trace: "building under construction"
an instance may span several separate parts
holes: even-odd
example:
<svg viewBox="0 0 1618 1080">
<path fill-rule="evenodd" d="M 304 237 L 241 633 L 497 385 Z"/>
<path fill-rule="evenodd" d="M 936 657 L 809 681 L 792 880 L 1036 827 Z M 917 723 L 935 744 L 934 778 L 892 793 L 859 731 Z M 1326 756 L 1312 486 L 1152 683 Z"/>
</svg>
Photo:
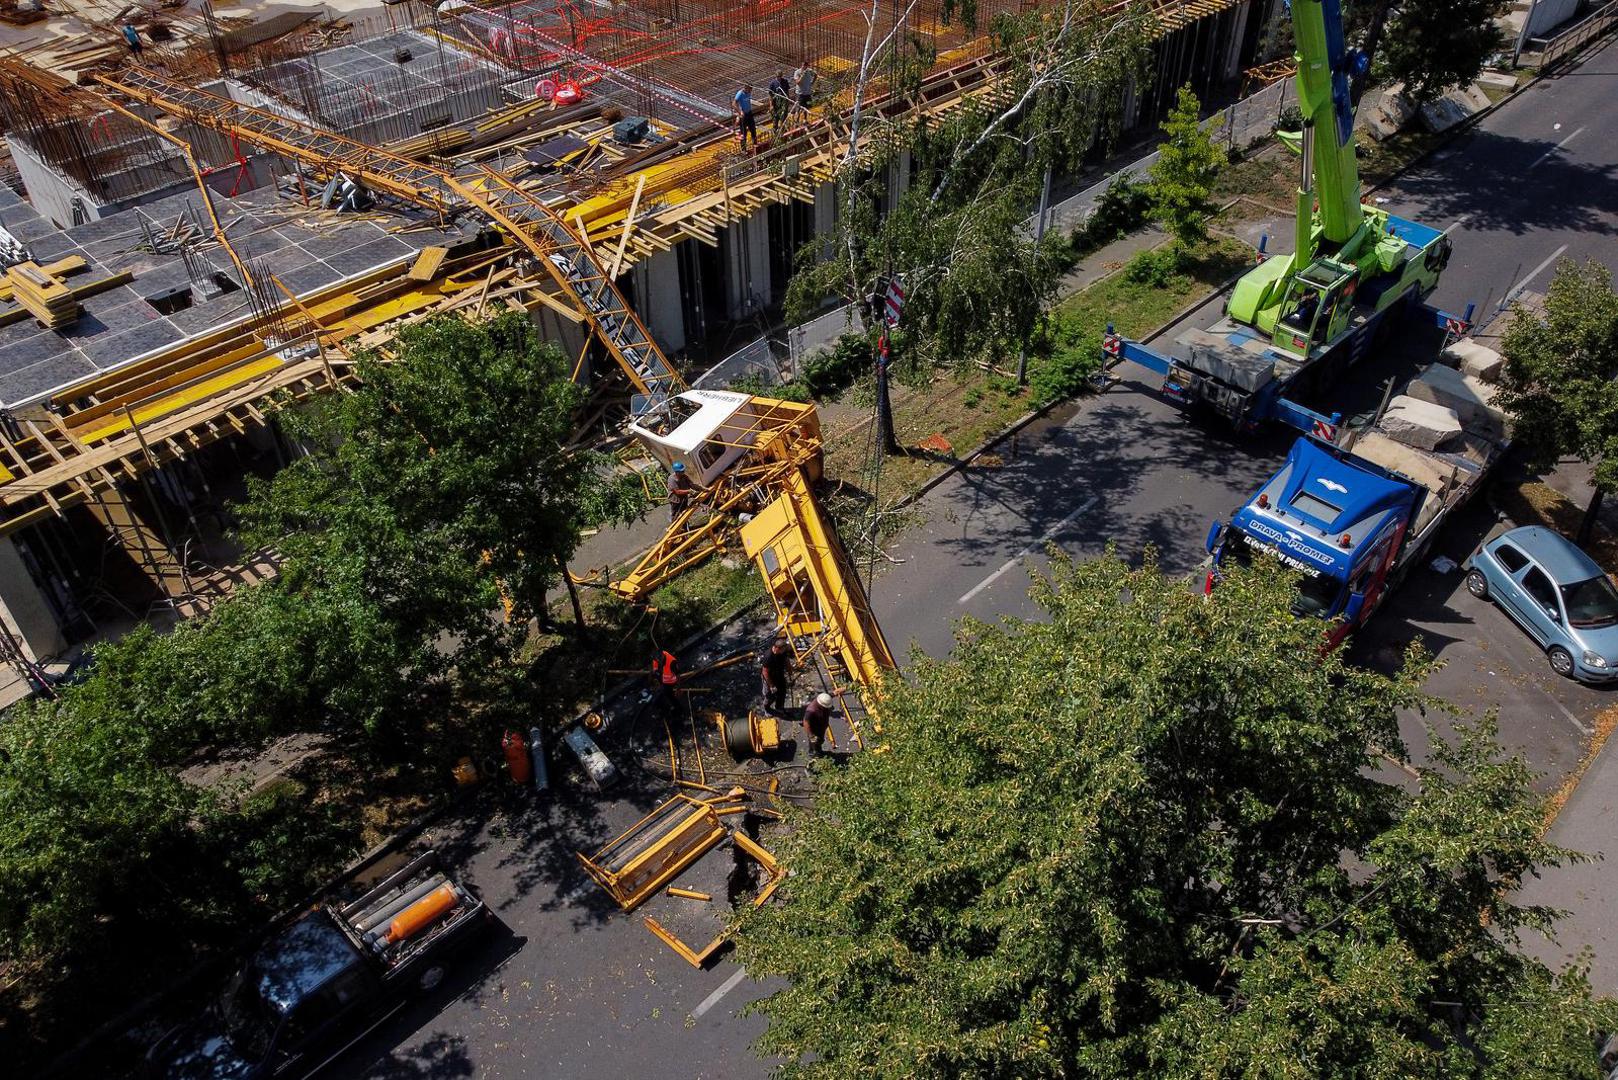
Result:
<svg viewBox="0 0 1618 1080">
<path fill-rule="evenodd" d="M 146 47 L 136 63 L 62 75 L 0 58 L 6 137 L 24 191 L 0 190 L 0 659 L 41 659 L 160 606 L 184 615 L 228 587 L 225 506 L 245 470 L 272 470 L 290 453 L 273 424 L 273 409 L 346 383 L 356 350 L 386 347 L 399 326 L 441 312 L 525 308 L 602 389 L 597 415 L 634 395 L 656 402 L 769 320 L 787 286 L 793 254 L 835 220 L 834 173 L 870 21 L 924 43 L 932 66 L 905 95 L 870 77 L 862 108 L 885 118 L 943 112 L 995 89 L 996 55 L 985 32 L 968 29 L 944 0 L 521 0 L 501 4 L 405 1 L 341 26 L 296 17 L 262 32 L 216 31 L 173 48 Z M 1140 0 L 1157 18 L 1156 64 L 1124 106 L 1127 122 L 1152 124 L 1186 81 L 1211 98 L 1229 91 L 1259 53 L 1272 17 L 1272 0 Z M 731 95 L 746 82 L 764 107 L 764 83 L 807 64 L 817 73 L 813 122 L 795 122 L 752 154 L 738 150 L 731 123 Z M 977 24 L 1023 6 L 1016 0 L 979 2 Z"/>
</svg>

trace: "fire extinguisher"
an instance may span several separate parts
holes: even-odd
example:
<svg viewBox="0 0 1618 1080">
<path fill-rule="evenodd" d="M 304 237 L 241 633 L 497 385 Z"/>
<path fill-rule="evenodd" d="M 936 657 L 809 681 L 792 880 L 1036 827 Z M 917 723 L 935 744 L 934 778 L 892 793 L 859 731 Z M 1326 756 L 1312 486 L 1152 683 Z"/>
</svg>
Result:
<svg viewBox="0 0 1618 1080">
<path fill-rule="evenodd" d="M 506 730 L 502 739 L 502 748 L 512 780 L 519 784 L 527 784 L 532 776 L 530 759 L 526 742 L 520 732 L 513 730 Z"/>
</svg>

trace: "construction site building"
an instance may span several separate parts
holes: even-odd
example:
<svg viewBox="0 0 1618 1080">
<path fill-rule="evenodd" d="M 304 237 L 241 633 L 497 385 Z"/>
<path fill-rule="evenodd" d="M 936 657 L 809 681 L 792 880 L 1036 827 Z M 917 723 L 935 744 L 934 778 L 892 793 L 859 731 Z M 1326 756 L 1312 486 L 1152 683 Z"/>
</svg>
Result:
<svg viewBox="0 0 1618 1080">
<path fill-rule="evenodd" d="M 230 545 L 227 504 L 247 471 L 271 472 L 293 454 L 273 423 L 273 408 L 342 386 L 358 349 L 385 348 L 400 325 L 444 311 L 526 309 L 587 374 L 629 370 L 625 392 L 657 392 L 658 362 L 697 372 L 759 337 L 779 307 L 799 249 L 834 226 L 839 143 L 872 11 L 931 44 L 932 67 L 911 95 L 868 84 L 865 107 L 890 120 L 916 109 L 940 114 L 994 88 L 995 54 L 987 32 L 966 29 L 941 0 L 628 0 L 609 4 L 551 0 L 407 2 L 341 24 L 292 16 L 272 35 L 235 30 L 140 56 L 139 66 L 59 73 L 0 58 L 5 137 L 21 183 L 0 191 L 0 661 L 41 660 L 163 608 L 183 618 L 245 578 Z M 1264 47 L 1276 0 L 1149 0 L 1159 26 L 1153 70 L 1120 107 L 1127 126 L 1153 126 L 1187 82 L 1210 100 L 1231 93 Z M 602 348 L 602 311 L 586 312 L 539 253 L 550 249 L 501 225 L 515 213 L 580 240 L 655 343 L 639 376 L 616 346 Z M 766 83 L 805 64 L 816 70 L 814 120 L 770 138 Z M 751 82 L 767 141 L 754 154 L 738 151 L 730 121 L 732 94 Z M 978 24 L 1037 3 L 996 0 L 978 6 Z M 909 179 L 902 159 L 889 181 L 895 196 Z"/>
</svg>

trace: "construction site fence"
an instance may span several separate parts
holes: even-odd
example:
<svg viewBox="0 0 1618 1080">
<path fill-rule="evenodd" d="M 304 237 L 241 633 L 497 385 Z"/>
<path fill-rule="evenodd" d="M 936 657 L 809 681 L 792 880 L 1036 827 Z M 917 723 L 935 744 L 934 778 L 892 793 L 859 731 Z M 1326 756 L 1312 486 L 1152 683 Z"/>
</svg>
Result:
<svg viewBox="0 0 1618 1080">
<path fill-rule="evenodd" d="M 1529 51 L 1537 50 L 1539 54 L 1539 65 L 1541 69 L 1549 69 L 1575 55 L 1590 43 L 1618 26 L 1618 0 L 1613 1 L 1594 11 L 1584 19 L 1553 37 L 1529 41 Z"/>
</svg>

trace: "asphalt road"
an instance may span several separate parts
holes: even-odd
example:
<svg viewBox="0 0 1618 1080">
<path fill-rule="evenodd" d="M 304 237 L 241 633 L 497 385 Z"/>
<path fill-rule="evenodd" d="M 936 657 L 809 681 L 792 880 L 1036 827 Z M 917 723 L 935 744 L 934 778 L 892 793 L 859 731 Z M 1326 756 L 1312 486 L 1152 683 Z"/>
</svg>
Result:
<svg viewBox="0 0 1618 1080">
<path fill-rule="evenodd" d="M 339 1063 L 335 1075 L 367 1078 L 550 1077 L 755 1077 L 768 1072 L 748 1047 L 764 1025 L 734 1012 L 765 991 L 728 961 L 702 972 L 689 967 L 589 883 L 573 859 L 643 812 L 653 795 L 640 790 L 608 799 L 576 796 L 547 808 L 493 813 L 473 806 L 438 830 L 438 838 L 499 914 L 500 928 L 446 985 L 380 1029 Z M 935 489 L 916 506 L 920 521 L 891 552 L 901 562 L 877 579 L 873 603 L 895 649 L 945 653 L 960 617 L 1033 616 L 1026 575 L 1042 565 L 1047 542 L 1082 558 L 1113 545 L 1132 558 L 1151 545 L 1171 572 L 1194 570 L 1210 523 L 1229 514 L 1276 466 L 1291 440 L 1278 433 L 1248 440 L 1192 423 L 1155 395 L 1142 373 L 1105 394 L 1047 416 Z M 1518 287 L 1543 288 L 1557 256 L 1614 258 L 1618 186 L 1613 184 L 1618 127 L 1618 48 L 1610 47 L 1580 68 L 1530 90 L 1383 194 L 1391 209 L 1441 227 L 1455 225 L 1457 255 L 1434 302 L 1458 310 L 1471 300 L 1487 308 Z M 1553 678 L 1527 639 L 1498 612 L 1466 595 L 1459 575 L 1418 569 L 1354 648 L 1364 663 L 1394 664 L 1404 643 L 1417 634 L 1446 663 L 1428 689 L 1472 711 L 1498 707 L 1503 738 L 1554 782 L 1573 767 L 1595 712 L 1609 697 Z M 1544 879 L 1541 901 L 1580 909 L 1563 938 L 1609 946 L 1618 902 L 1598 864 Z M 1618 771 L 1610 755 L 1600 758 L 1560 819 L 1552 838 L 1592 851 L 1610 842 L 1609 791 Z M 1495 523 L 1480 504 L 1441 537 L 1440 550 L 1459 560 Z M 1421 717 L 1406 717 L 1405 737 L 1418 752 L 1426 745 Z M 1209 322 L 1218 312 L 1211 303 L 1187 320 Z M 1609 953 L 1602 979 L 1614 986 Z"/>
</svg>

